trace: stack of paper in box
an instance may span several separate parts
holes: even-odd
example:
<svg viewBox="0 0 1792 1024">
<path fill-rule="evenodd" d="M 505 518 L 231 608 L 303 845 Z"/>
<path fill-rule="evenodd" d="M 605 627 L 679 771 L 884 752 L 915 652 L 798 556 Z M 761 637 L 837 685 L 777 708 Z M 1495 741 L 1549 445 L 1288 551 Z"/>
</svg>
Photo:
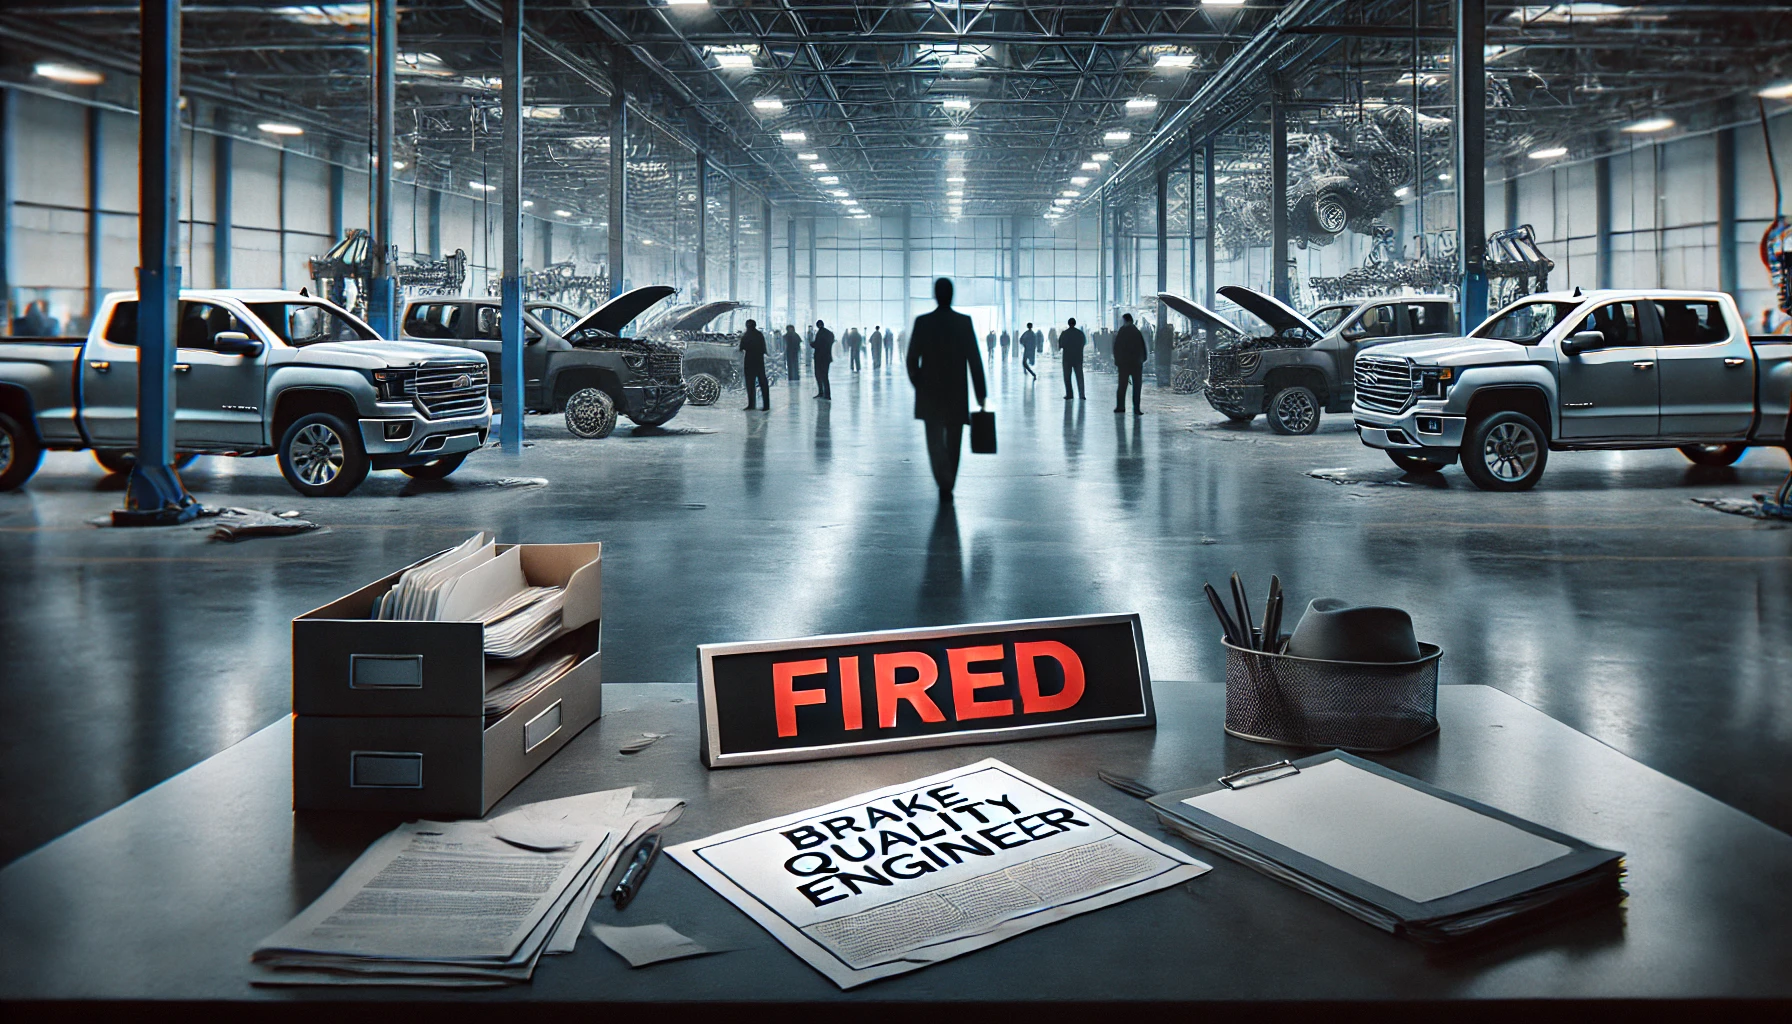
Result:
<svg viewBox="0 0 1792 1024">
<path fill-rule="evenodd" d="M 617 789 L 527 805 L 488 821 L 408 822 L 376 842 L 317 900 L 253 951 L 258 984 L 395 984 L 441 986 L 493 986 L 528 981 L 541 955 L 571 952 L 592 907 L 624 852 L 641 836 L 671 824 L 683 810 L 681 800 L 633 800 L 633 789 Z"/>
</svg>

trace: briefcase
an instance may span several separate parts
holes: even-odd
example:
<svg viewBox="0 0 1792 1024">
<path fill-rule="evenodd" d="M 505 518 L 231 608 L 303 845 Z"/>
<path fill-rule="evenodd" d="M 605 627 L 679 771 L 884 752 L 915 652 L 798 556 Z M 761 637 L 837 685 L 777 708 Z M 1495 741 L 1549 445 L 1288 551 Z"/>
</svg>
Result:
<svg viewBox="0 0 1792 1024">
<path fill-rule="evenodd" d="M 971 436 L 971 451 L 975 454 L 995 454 L 997 450 L 997 439 L 995 413 L 988 411 L 977 411 L 972 413 L 970 418 Z"/>
</svg>

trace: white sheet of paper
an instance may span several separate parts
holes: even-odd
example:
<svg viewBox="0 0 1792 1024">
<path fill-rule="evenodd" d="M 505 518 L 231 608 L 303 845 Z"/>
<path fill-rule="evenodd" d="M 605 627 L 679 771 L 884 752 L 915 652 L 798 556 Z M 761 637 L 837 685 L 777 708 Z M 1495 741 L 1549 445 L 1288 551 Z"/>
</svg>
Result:
<svg viewBox="0 0 1792 1024">
<path fill-rule="evenodd" d="M 993 758 L 943 773 L 747 826 L 672 848 L 667 853 L 769 930 L 784 944 L 843 988 L 925 966 L 1056 921 L 1194 878 L 1210 867 Z"/>
<path fill-rule="evenodd" d="M 606 946 L 629 962 L 632 967 L 640 967 L 653 963 L 705 954 L 712 951 L 661 922 L 649 925 L 626 927 L 592 924 L 589 931 Z"/>
<path fill-rule="evenodd" d="M 1544 864 L 1570 852 L 1570 848 L 1337 759 L 1306 768 L 1297 774 L 1235 790 L 1223 788 L 1182 802 L 1412 901 L 1424 903 Z"/>
</svg>

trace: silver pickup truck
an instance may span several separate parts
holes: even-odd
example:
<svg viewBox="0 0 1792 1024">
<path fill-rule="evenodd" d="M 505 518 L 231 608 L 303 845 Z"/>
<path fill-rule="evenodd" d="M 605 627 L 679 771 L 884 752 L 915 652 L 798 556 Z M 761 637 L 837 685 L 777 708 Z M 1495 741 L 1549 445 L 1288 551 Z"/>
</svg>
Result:
<svg viewBox="0 0 1792 1024">
<path fill-rule="evenodd" d="M 1353 418 L 1364 445 L 1385 450 L 1397 465 L 1410 472 L 1434 471 L 1459 460 L 1468 479 L 1483 490 L 1529 490 L 1542 476 L 1550 451 L 1678 448 L 1698 465 L 1730 465 L 1751 445 L 1788 446 L 1788 412 L 1792 397 L 1792 338 L 1750 338 L 1731 296 L 1717 292 L 1653 290 L 1581 292 L 1530 295 L 1497 312 L 1465 337 L 1391 344 L 1357 357 Z"/>
<path fill-rule="evenodd" d="M 283 475 L 297 491 L 311 497 L 347 495 L 374 469 L 399 469 L 416 478 L 446 477 L 486 439 L 491 421 L 484 355 L 427 344 L 381 340 L 367 324 L 333 303 L 298 292 L 270 290 L 182 291 L 177 318 L 175 447 L 182 461 L 199 454 L 250 456 L 276 454 Z M 33 475 L 45 449 L 91 449 L 109 471 L 126 469 L 137 440 L 137 303 L 135 293 L 114 293 L 104 299 L 88 338 L 12 339 L 0 344 L 0 490 L 17 489 Z"/>
</svg>

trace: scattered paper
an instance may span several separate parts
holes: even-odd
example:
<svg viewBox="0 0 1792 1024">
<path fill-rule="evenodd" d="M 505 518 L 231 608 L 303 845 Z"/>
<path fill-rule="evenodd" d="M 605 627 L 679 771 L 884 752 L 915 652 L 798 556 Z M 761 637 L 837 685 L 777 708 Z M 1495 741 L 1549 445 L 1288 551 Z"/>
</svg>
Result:
<svg viewBox="0 0 1792 1024">
<path fill-rule="evenodd" d="M 651 733 L 642 733 L 636 738 L 626 743 L 619 748 L 619 753 L 627 755 L 638 753 L 669 734 Z"/>
<path fill-rule="evenodd" d="M 235 507 L 224 507 L 216 509 L 206 509 L 201 514 L 202 522 L 197 528 L 210 530 L 209 539 L 221 541 L 232 541 L 260 536 L 277 536 L 295 534 L 319 529 L 319 524 L 301 518 L 298 511 L 274 512 Z"/>
<path fill-rule="evenodd" d="M 653 963 L 702 955 L 714 951 L 662 923 L 640 926 L 620 927 L 592 923 L 589 927 L 590 933 L 607 947 L 637 968 Z"/>
</svg>

